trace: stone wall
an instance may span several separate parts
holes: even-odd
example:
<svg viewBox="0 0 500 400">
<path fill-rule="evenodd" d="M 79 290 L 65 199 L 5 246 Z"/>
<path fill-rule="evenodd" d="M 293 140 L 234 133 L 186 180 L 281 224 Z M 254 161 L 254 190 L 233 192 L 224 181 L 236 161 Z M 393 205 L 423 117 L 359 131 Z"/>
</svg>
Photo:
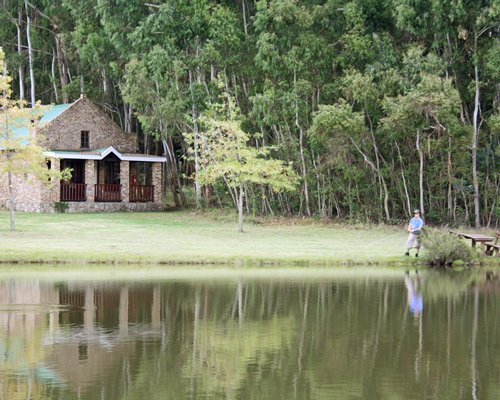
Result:
<svg viewBox="0 0 500 400">
<path fill-rule="evenodd" d="M 97 182 L 97 178 L 96 167 L 97 162 L 93 160 L 85 160 L 85 173 L 86 193 L 86 198 L 88 202 L 93 202 L 95 199 L 95 193 L 94 186 Z"/>
<path fill-rule="evenodd" d="M 67 202 L 68 208 L 65 213 L 88 213 L 111 212 L 156 212 L 164 210 L 164 208 L 161 204 L 153 203 L 134 203 L 112 202 Z M 19 211 L 35 212 L 54 213 L 55 211 L 53 203 L 43 203 L 45 204 L 40 204 L 32 209 L 27 209 L 15 208 Z"/>
<path fill-rule="evenodd" d="M 120 164 L 120 176 L 121 192 L 121 196 L 122 202 L 128 203 L 129 201 L 129 183 L 130 179 L 129 174 L 129 162 L 127 161 L 122 161 Z"/>
<path fill-rule="evenodd" d="M 153 165 L 152 178 L 152 183 L 154 186 L 154 202 L 159 205 L 163 204 L 162 203 L 162 164 L 160 163 L 154 163 Z"/>
<path fill-rule="evenodd" d="M 41 203 L 48 203 L 52 204 L 60 199 L 60 180 L 58 179 L 52 178 L 50 184 L 42 186 L 41 195 L 40 199 Z M 50 168 L 56 171 L 60 171 L 60 159 L 51 159 L 50 161 L 51 165 Z"/>
<path fill-rule="evenodd" d="M 81 131 L 88 131 L 90 135 L 90 149 L 95 149 L 106 148 L 112 146 L 119 151 L 123 153 L 137 153 L 137 144 L 134 135 L 123 132 L 120 127 L 113 122 L 108 116 L 88 99 L 83 97 L 74 103 L 60 115 L 52 121 L 38 130 L 40 137 L 43 138 L 41 144 L 45 147 L 52 150 L 62 150 L 77 151 L 81 150 Z"/>
<path fill-rule="evenodd" d="M 161 211 L 163 210 L 162 204 L 152 203 L 135 203 L 113 202 L 68 202 L 69 209 L 65 212 L 74 213 L 86 213 L 109 212 L 127 212 L 131 211 L 136 212 Z"/>
<path fill-rule="evenodd" d="M 32 181 L 27 177 L 26 179 L 15 175 L 13 175 L 12 184 L 13 182 L 14 200 L 14 207 L 16 211 L 36 212 L 40 212 L 41 198 L 42 192 L 48 190 L 46 185 L 36 180 Z M 9 199 L 7 179 L 7 174 L 5 174 L 5 181 L 2 179 L 0 194 L 0 208 L 8 208 L 8 203 Z"/>
<path fill-rule="evenodd" d="M 41 201 L 42 193 L 48 190 L 47 184 L 38 181 L 28 174 L 18 175 L 20 174 L 12 174 L 12 184 L 14 196 L 14 206 L 15 210 L 33 212 L 39 211 Z M 3 172 L 0 176 L 0 208 L 8 208 L 9 195 L 8 178 L 8 174 Z M 0 156 L 0 163 L 2 162 L 1 155 Z"/>
</svg>

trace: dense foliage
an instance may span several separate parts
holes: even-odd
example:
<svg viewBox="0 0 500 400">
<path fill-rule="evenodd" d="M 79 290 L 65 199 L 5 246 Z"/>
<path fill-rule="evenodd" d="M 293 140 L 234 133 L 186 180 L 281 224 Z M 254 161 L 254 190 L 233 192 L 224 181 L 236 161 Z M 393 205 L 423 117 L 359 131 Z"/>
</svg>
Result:
<svg viewBox="0 0 500 400">
<path fill-rule="evenodd" d="M 474 258 L 475 252 L 466 242 L 455 235 L 447 232 L 436 230 L 426 230 L 423 235 L 422 242 L 427 251 L 425 255 L 428 263 L 436 267 L 447 267 L 452 265 L 456 261 L 470 262 Z"/>
<path fill-rule="evenodd" d="M 205 190 L 191 190 L 196 161 L 185 157 L 190 146 L 183 138 L 188 134 L 204 143 L 204 133 L 199 121 L 223 91 L 233 96 L 242 116 L 241 126 L 255 148 L 272 146 L 270 157 L 292 163 L 301 180 L 296 191 L 277 195 L 265 184 L 249 183 L 244 195 L 248 212 L 331 217 L 390 222 L 405 219 L 414 207 L 422 208 L 428 223 L 496 225 L 500 224 L 498 144 L 500 127 L 500 0 L 218 0 L 149 0 L 3 0 L 0 4 L 0 38 L 17 97 L 58 103 L 75 100 L 83 92 L 106 110 L 126 131 L 135 132 L 145 152 L 165 152 L 168 159 L 166 187 L 178 207 L 186 204 L 186 193 L 207 197 L 200 204 L 224 204 L 234 201 L 227 186 L 218 183 Z"/>
</svg>

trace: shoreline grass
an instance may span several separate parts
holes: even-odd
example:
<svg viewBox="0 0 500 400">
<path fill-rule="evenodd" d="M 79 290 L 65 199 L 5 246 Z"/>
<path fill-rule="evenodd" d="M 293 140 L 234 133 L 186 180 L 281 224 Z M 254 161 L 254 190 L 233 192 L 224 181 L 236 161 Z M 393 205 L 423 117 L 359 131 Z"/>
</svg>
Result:
<svg viewBox="0 0 500 400">
<path fill-rule="evenodd" d="M 16 213 L 16 232 L 8 231 L 8 213 L 0 210 L 0 264 L 112 264 L 127 265 L 140 264 L 176 265 L 289 266 L 343 266 L 376 265 L 392 266 L 415 264 L 417 259 L 403 257 L 406 234 L 403 227 L 381 225 L 359 226 L 288 219 L 276 221 L 265 220 L 247 223 L 243 235 L 236 232 L 235 220 L 232 216 L 203 214 L 186 211 L 176 211 L 153 213 L 54 214 Z"/>
</svg>

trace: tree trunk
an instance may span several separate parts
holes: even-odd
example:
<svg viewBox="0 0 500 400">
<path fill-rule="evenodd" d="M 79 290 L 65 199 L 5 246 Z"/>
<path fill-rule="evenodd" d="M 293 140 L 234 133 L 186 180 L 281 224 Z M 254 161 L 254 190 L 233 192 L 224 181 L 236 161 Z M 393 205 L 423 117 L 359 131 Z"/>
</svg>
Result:
<svg viewBox="0 0 500 400">
<path fill-rule="evenodd" d="M 368 112 L 365 112 L 365 115 L 370 125 L 370 132 L 374 151 L 375 155 L 376 167 L 376 171 L 378 176 L 379 186 L 383 189 L 379 192 L 383 193 L 383 204 L 385 215 L 386 221 L 390 221 L 389 202 L 389 196 L 387 186 L 384 178 L 380 170 L 380 159 L 378 146 L 376 140 L 373 129 L 373 124 Z"/>
<path fill-rule="evenodd" d="M 34 72 L 33 65 L 33 52 L 31 44 L 31 38 L 30 31 L 31 23 L 29 15 L 28 2 L 29 1 L 25 0 L 26 18 L 26 31 L 28 50 L 29 65 L 30 83 L 31 108 L 34 108 L 36 103 L 35 84 Z"/>
<path fill-rule="evenodd" d="M 56 103 L 59 103 L 59 95 L 57 86 L 56 81 L 55 66 L 56 60 L 55 49 L 52 50 L 53 57 L 52 55 L 51 72 L 52 82 L 54 93 Z"/>
<path fill-rule="evenodd" d="M 234 206 L 237 207 L 238 205 L 237 196 L 237 189 L 234 189 L 230 186 L 228 181 L 226 177 L 224 176 L 223 178 L 227 188 L 232 200 Z"/>
<path fill-rule="evenodd" d="M 69 100 L 67 92 L 63 89 L 68 85 L 68 78 L 65 57 L 60 38 L 59 27 L 53 24 L 53 31 L 55 40 L 56 48 L 56 58 L 57 58 L 59 74 L 61 86 L 62 98 L 63 103 L 68 103 Z"/>
<path fill-rule="evenodd" d="M 238 231 L 239 233 L 243 233 L 243 205 L 244 193 L 243 186 L 239 186 L 238 201 Z"/>
<path fill-rule="evenodd" d="M 106 70 L 103 67 L 101 70 L 102 83 L 105 100 L 105 101 L 109 101 L 110 98 L 111 100 L 111 95 L 110 84 L 109 80 L 107 76 Z"/>
<path fill-rule="evenodd" d="M 11 171 L 8 171 L 8 181 L 9 201 L 10 221 L 10 231 L 15 231 L 15 224 L 14 205 L 14 198 L 12 180 L 12 175 Z M 10 159 L 12 155 L 7 155 L 7 158 Z"/>
<path fill-rule="evenodd" d="M 479 70 L 477 63 L 478 62 L 476 59 L 474 68 L 475 74 L 475 98 L 473 118 L 473 128 L 472 151 L 472 176 L 474 192 L 475 218 L 475 227 L 479 228 L 481 224 L 480 217 L 480 204 L 479 185 L 477 171 L 477 151 L 479 131 L 479 124 L 478 120 L 480 109 L 480 93 Z M 475 52 L 477 56 L 477 48 Z M 475 46 L 476 48 L 477 44 L 476 42 Z"/>
<path fill-rule="evenodd" d="M 448 211 L 448 219 L 452 219 L 453 205 L 453 193 L 452 170 L 452 163 L 451 150 L 452 144 L 451 135 L 449 135 L 448 140 L 448 160 L 447 164 L 448 186 L 447 203 Z"/>
<path fill-rule="evenodd" d="M 166 171 L 167 183 L 172 191 L 175 205 L 176 208 L 183 208 L 185 201 L 182 191 L 178 174 L 177 166 L 177 162 L 173 150 L 173 145 L 171 140 L 162 139 L 162 143 L 165 155 L 167 159 L 166 166 Z"/>
<path fill-rule="evenodd" d="M 403 158 L 402 158 L 399 146 L 397 142 L 395 142 L 396 148 L 397 148 L 401 166 L 401 172 L 404 189 L 405 193 L 407 209 L 408 211 L 408 215 L 411 215 L 411 206 L 410 199 L 407 186 L 405 177 L 404 172 Z"/>
<path fill-rule="evenodd" d="M 124 131 L 127 133 L 132 133 L 133 129 L 132 127 L 133 109 L 131 104 L 128 104 L 124 103 L 123 105 L 124 121 L 123 126 L 124 124 Z"/>
<path fill-rule="evenodd" d="M 22 63 L 22 35 L 21 31 L 22 21 L 22 11 L 20 6 L 18 12 L 18 21 L 16 25 L 17 29 L 17 48 L 19 59 L 18 75 L 19 81 L 19 98 L 22 102 L 25 98 L 24 89 L 24 71 Z"/>
<path fill-rule="evenodd" d="M 12 173 L 10 170 L 7 172 L 8 180 L 9 207 L 10 217 L 10 231 L 15 231 L 15 226 L 14 203 L 14 197 L 12 181 Z M 8 141 L 10 138 L 7 116 L 5 116 L 5 137 Z M 10 151 L 6 151 L 7 164 L 10 164 L 11 162 L 12 155 Z M 3 70 L 2 72 L 5 79 L 7 75 L 7 70 L 5 62 L 3 65 Z M 7 99 L 7 93 L 4 89 L 3 94 L 4 99 Z"/>
<path fill-rule="evenodd" d="M 360 146 L 359 148 L 351 136 L 350 139 L 357 151 L 361 154 L 365 161 L 372 169 L 376 173 L 384 194 L 384 198 L 383 200 L 385 216 L 386 221 L 390 221 L 390 214 L 389 210 L 388 203 L 389 196 L 387 186 L 384 178 L 380 172 L 379 168 L 373 163 L 361 149 Z"/>
<path fill-rule="evenodd" d="M 416 147 L 417 151 L 419 155 L 419 190 L 420 212 L 423 217 L 425 213 L 424 206 L 424 155 L 420 145 L 420 130 L 417 130 Z"/>
<path fill-rule="evenodd" d="M 83 74 L 81 75 L 80 76 L 80 97 L 83 97 L 85 92 L 85 83 Z M 65 103 L 69 102 L 68 101 L 67 93 L 66 95 L 64 92 L 63 90 L 63 102 Z M 65 102 L 64 99 L 64 98 L 66 98 Z"/>
<path fill-rule="evenodd" d="M 201 208 L 201 194 L 202 196 L 201 185 L 199 179 L 199 171 L 200 171 L 198 147 L 199 136 L 198 115 L 195 100 L 194 94 L 193 83 L 192 71 L 190 69 L 189 74 L 189 81 L 192 105 L 193 130 L 194 136 L 193 141 L 194 145 L 195 179 L 196 201 L 196 208 L 199 209 Z"/>
<path fill-rule="evenodd" d="M 248 35 L 248 28 L 246 12 L 246 5 L 245 0 L 242 0 L 242 4 L 243 18 L 243 24 L 245 35 Z"/>
<path fill-rule="evenodd" d="M 304 151 L 304 131 L 299 121 L 298 96 L 296 92 L 296 115 L 295 124 L 299 131 L 299 141 L 301 164 L 301 168 L 302 176 L 304 184 L 303 188 L 304 192 L 305 208 L 306 215 L 309 217 L 311 216 L 309 196 L 308 187 L 307 175 Z M 294 83 L 296 86 L 296 74 L 294 71 Z"/>
</svg>

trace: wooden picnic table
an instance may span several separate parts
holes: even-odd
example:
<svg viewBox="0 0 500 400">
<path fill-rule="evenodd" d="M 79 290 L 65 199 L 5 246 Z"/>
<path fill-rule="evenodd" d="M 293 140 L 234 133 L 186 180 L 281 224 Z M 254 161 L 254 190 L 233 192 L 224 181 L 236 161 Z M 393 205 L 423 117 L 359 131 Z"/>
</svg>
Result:
<svg viewBox="0 0 500 400">
<path fill-rule="evenodd" d="M 484 247 L 486 242 L 492 242 L 495 238 L 491 236 L 487 236 L 482 234 L 468 233 L 466 233 L 458 232 L 457 235 L 462 238 L 468 239 L 472 241 L 472 247 L 475 248 L 477 243 L 479 243 Z"/>
</svg>

